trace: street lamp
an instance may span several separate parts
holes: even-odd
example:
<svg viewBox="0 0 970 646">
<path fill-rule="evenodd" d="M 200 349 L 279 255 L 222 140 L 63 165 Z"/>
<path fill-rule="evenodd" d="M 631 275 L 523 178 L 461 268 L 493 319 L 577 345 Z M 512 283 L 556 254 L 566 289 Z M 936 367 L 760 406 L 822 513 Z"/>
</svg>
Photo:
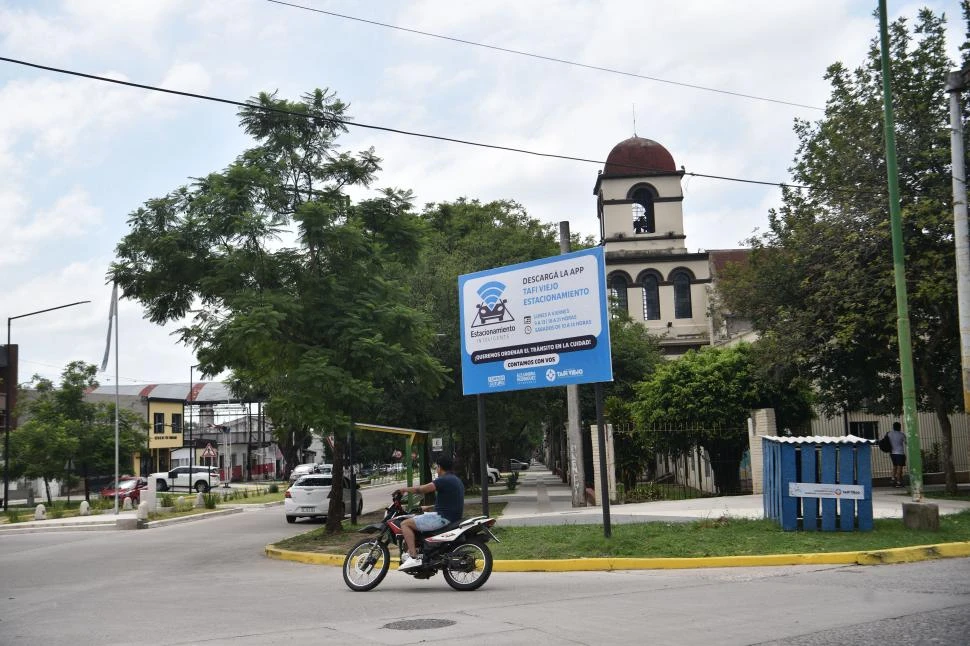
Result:
<svg viewBox="0 0 970 646">
<path fill-rule="evenodd" d="M 9 487 L 9 446 L 10 422 L 14 397 L 14 392 L 17 386 L 13 381 L 17 381 L 11 378 L 16 372 L 9 361 L 11 344 L 11 324 L 12 320 L 18 319 L 91 302 L 89 299 L 14 316 L 7 318 L 7 342 L 5 348 L 8 360 L 5 388 L 4 439 L 3 508 L 5 513 L 8 509 Z"/>
</svg>

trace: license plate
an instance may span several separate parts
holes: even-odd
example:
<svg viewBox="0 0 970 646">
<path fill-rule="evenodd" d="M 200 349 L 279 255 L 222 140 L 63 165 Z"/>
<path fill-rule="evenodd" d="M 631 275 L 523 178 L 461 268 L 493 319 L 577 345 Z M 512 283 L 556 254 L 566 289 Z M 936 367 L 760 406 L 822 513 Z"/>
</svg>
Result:
<svg viewBox="0 0 970 646">
<path fill-rule="evenodd" d="M 300 509 L 301 512 L 315 512 L 317 508 L 310 506 L 301 506 Z"/>
</svg>

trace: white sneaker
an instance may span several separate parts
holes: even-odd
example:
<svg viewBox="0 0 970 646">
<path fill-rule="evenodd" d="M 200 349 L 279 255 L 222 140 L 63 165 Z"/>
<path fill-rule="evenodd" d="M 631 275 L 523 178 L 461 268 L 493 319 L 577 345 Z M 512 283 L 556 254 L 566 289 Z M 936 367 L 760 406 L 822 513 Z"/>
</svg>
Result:
<svg viewBox="0 0 970 646">
<path fill-rule="evenodd" d="M 420 555 L 416 557 L 412 557 L 408 555 L 403 563 L 399 566 L 398 571 L 405 571 L 417 568 L 422 565 L 422 558 Z"/>
</svg>

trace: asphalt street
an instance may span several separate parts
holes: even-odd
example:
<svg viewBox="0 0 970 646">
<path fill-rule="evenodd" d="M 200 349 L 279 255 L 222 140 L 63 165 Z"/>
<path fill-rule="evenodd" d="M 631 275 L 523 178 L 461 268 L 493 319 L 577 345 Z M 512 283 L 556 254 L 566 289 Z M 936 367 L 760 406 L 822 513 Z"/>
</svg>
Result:
<svg viewBox="0 0 970 646">
<path fill-rule="evenodd" d="M 352 593 L 344 586 L 339 568 L 270 560 L 263 555 L 264 545 L 319 525 L 286 523 L 278 506 L 143 531 L 60 532 L 0 535 L 0 645 L 59 645 L 158 644 L 252 645 L 305 643 L 362 644 L 459 643 L 478 644 L 768 644 L 791 645 L 854 644 L 966 644 L 970 627 L 970 559 L 954 559 L 888 566 L 810 566 L 695 570 L 545 573 L 495 573 L 482 589 L 469 593 L 453 592 L 439 576 L 422 582 L 394 571 L 371 593 Z M 384 504 L 382 496 L 376 492 L 364 499 L 370 509 Z"/>
</svg>

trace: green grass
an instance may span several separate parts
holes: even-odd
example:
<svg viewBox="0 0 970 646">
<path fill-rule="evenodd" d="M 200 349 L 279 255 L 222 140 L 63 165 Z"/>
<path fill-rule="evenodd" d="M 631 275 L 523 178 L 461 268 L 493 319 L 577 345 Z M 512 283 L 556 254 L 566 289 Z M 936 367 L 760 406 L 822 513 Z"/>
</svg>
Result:
<svg viewBox="0 0 970 646">
<path fill-rule="evenodd" d="M 79 516 L 80 503 L 84 499 L 80 498 L 69 502 L 62 500 L 55 500 L 52 504 L 48 505 L 46 500 L 38 499 L 36 504 L 44 504 L 46 511 L 47 519 L 59 519 Z M 15 522 L 32 521 L 34 517 L 35 507 L 28 507 L 24 505 L 11 506 L 6 514 L 0 514 L 0 524 L 6 522 L 11 523 Z M 102 500 L 98 497 L 92 496 L 90 503 L 90 515 L 102 514 L 105 510 L 113 509 L 113 500 Z"/>
<path fill-rule="evenodd" d="M 862 551 L 927 544 L 970 541 L 970 510 L 959 513 L 940 517 L 940 531 L 916 531 L 905 528 L 900 519 L 877 519 L 872 532 L 783 532 L 775 521 L 720 518 L 684 523 L 651 522 L 635 524 L 612 525 L 612 538 L 604 538 L 602 525 L 578 525 L 502 527 L 501 517 L 493 530 L 501 543 L 489 543 L 496 559 L 552 559 L 602 557 L 692 557 Z M 277 543 L 277 547 L 290 550 L 341 554 L 362 537 L 356 528 L 381 519 L 382 513 L 361 517 L 359 526 L 350 526 L 349 521 L 344 522 L 345 531 L 332 536 L 322 527 Z M 505 505 L 494 502 L 490 507 L 493 517 L 498 517 Z M 466 517 L 480 512 L 480 506 L 466 504 Z"/>
<path fill-rule="evenodd" d="M 872 532 L 783 532 L 775 521 L 720 518 L 686 523 L 651 523 L 613 525 L 611 539 L 604 538 L 602 525 L 582 526 L 502 527 L 499 520 L 494 533 L 503 542 L 491 545 L 494 556 L 500 559 L 550 559 L 596 557 L 692 557 L 862 551 L 936 543 L 970 541 L 970 510 L 957 514 L 940 517 L 940 531 L 916 531 L 905 528 L 900 519 L 877 519 Z"/>
</svg>

